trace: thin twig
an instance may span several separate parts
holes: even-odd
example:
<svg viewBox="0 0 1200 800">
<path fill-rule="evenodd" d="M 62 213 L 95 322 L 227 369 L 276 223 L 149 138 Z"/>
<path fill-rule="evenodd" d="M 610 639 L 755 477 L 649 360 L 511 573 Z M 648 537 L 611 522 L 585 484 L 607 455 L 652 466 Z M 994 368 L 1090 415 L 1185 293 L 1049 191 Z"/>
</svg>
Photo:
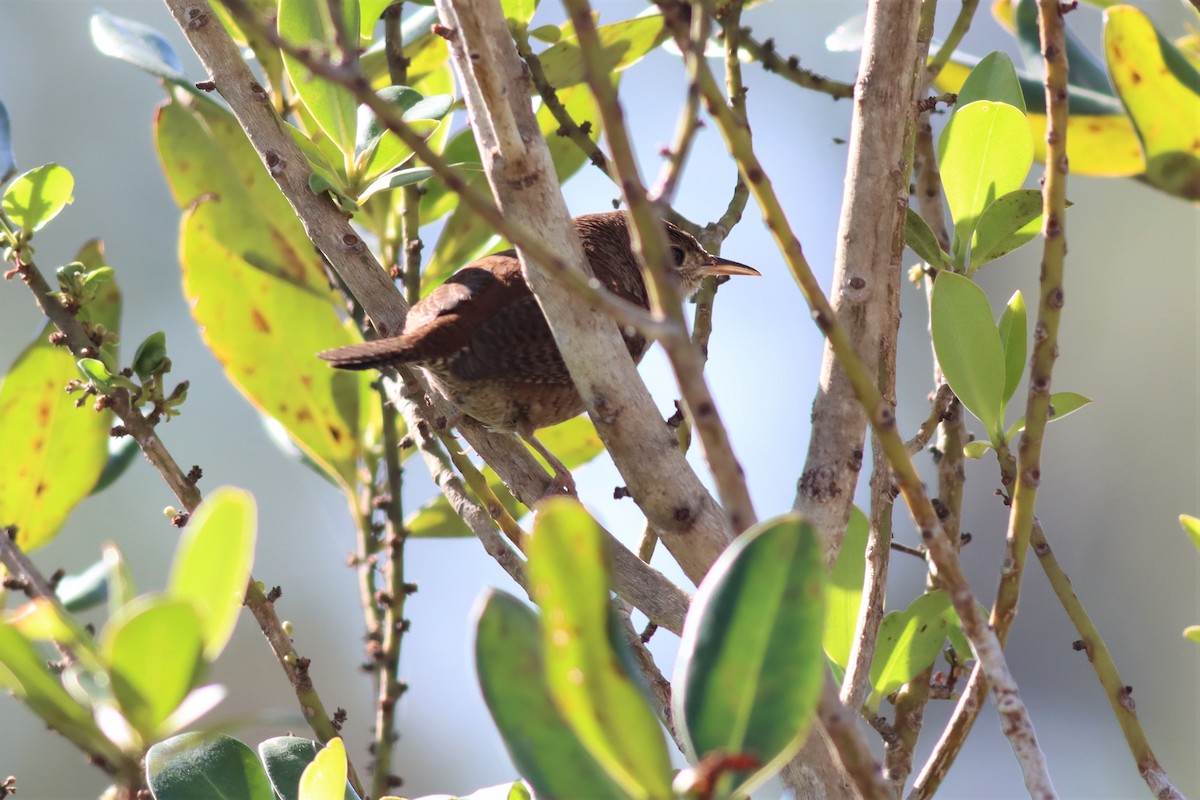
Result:
<svg viewBox="0 0 1200 800">
<path fill-rule="evenodd" d="M 800 66 L 798 57 L 781 57 L 776 50 L 774 40 L 769 38 L 760 43 L 752 37 L 749 27 L 741 30 L 741 47 L 754 58 L 760 62 L 765 71 L 777 74 L 801 87 L 829 95 L 834 100 L 852 98 L 854 89 L 854 85 L 826 77 Z"/>
<path fill-rule="evenodd" d="M 928 65 L 927 70 L 930 83 L 934 80 L 948 62 L 969 29 L 980 0 L 962 0 L 959 12 L 948 35 L 941 46 Z"/>
</svg>

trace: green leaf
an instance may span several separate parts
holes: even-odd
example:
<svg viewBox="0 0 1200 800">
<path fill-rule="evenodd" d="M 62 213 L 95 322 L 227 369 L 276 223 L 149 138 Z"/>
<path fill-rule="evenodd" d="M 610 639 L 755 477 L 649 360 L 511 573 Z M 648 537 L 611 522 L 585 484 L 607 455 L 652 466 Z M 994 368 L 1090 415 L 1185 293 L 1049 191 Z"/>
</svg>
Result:
<svg viewBox="0 0 1200 800">
<path fill-rule="evenodd" d="M 970 253 L 970 272 L 1018 248 L 1039 235 L 1042 221 L 1042 199 L 1040 190 L 1018 189 L 998 198 L 985 208 L 977 223 Z"/>
<path fill-rule="evenodd" d="M 963 446 L 963 452 L 965 457 L 975 459 L 980 458 L 993 448 L 991 443 L 986 440 L 977 440 L 968 443 Z"/>
<path fill-rule="evenodd" d="M 329 474 L 338 478 L 344 486 L 353 486 L 360 447 L 360 403 L 373 376 L 329 369 L 312 355 L 321 350 L 361 340 L 357 333 L 343 326 L 330 300 L 258 269 L 213 239 L 207 232 L 199 211 L 185 214 L 182 225 L 180 254 L 185 292 L 205 342 L 224 367 L 227 377 L 257 408 L 282 423 L 299 447 Z"/>
<path fill-rule="evenodd" d="M 869 533 L 869 521 L 858 507 L 852 507 L 848 526 L 826 589 L 826 598 L 823 643 L 824 650 L 829 659 L 843 669 L 847 668 L 856 631 L 861 603 L 865 570 L 865 550 Z"/>
<path fill-rule="evenodd" d="M 661 15 L 656 11 L 608 25 L 600 26 L 597 30 L 603 54 L 603 71 L 607 74 L 615 74 L 637 62 L 666 39 L 669 32 L 665 29 Z M 538 55 L 549 83 L 558 90 L 584 82 L 585 77 L 583 61 L 576 36 L 573 32 L 562 37 L 558 42 Z"/>
<path fill-rule="evenodd" d="M 1065 26 L 1065 34 L 1067 58 L 1070 66 L 1068 77 L 1070 91 L 1081 89 L 1094 91 L 1113 96 L 1104 65 L 1080 39 L 1071 26 Z M 1043 64 L 1042 51 L 1038 26 L 1038 5 L 1036 0 L 1019 0 L 1014 4 L 1013 25 L 1022 55 L 1028 69 L 1039 75 Z M 1090 0 L 1093 4 L 1104 7 L 1120 0 Z"/>
<path fill-rule="evenodd" d="M 824 555 L 813 527 L 797 515 L 790 514 L 760 524 L 743 534 L 721 555 L 702 582 L 685 622 L 674 680 L 673 711 L 691 762 L 713 752 L 754 755 L 762 765 L 751 775 L 738 773 L 736 795 L 746 794 L 771 775 L 799 749 L 807 733 L 819 699 L 825 667 L 822 645 Z"/>
<path fill-rule="evenodd" d="M 1141 174 L 1146 166 L 1133 123 L 1118 100 L 1110 94 L 1079 88 L 1071 88 L 1068 103 L 1069 114 L 1067 142 L 1068 158 L 1072 174 L 1111 177 L 1126 177 Z M 1045 112 L 1044 88 L 1040 78 L 1021 73 L 1018 77 L 1033 134 L 1035 159 L 1044 163 L 1047 122 Z M 941 91 L 958 92 L 971 68 L 965 62 L 951 62 L 939 74 L 934 85 Z"/>
<path fill-rule="evenodd" d="M 240 741 L 223 734 L 201 733 L 185 733 L 152 746 L 146 756 L 147 781 L 157 800 L 275 800 L 269 781 L 253 751 Z"/>
<path fill-rule="evenodd" d="M 63 392 L 65 384 L 80 375 L 74 357 L 64 348 L 54 348 L 46 339 L 53 326 L 47 325 L 19 357 L 0 384 L 0 438 L 6 452 L 21 456 L 0 459 L 0 524 L 18 526 L 17 543 L 26 552 L 50 542 L 73 508 L 90 493 L 105 466 L 112 411 L 94 412 L 92 402 L 76 409 L 76 398 Z"/>
<path fill-rule="evenodd" d="M 124 717 L 145 740 L 152 740 L 169 715 L 177 708 L 196 683 L 202 662 L 201 622 L 192 603 L 148 595 L 122 608 L 107 623 L 100 637 L 100 657 L 107 664 L 112 682 L 112 691 Z"/>
<path fill-rule="evenodd" d="M 1200 643 L 1200 626 L 1190 626 L 1185 628 L 1183 632 L 1184 637 L 1196 642 Z"/>
<path fill-rule="evenodd" d="M 1001 414 L 1006 384 L 1006 369 L 1003 347 L 985 294 L 972 280 L 955 273 L 941 271 L 934 283 L 931 301 L 931 325 L 935 352 L 947 381 L 959 399 L 984 425 L 993 441 L 998 440 L 1002 423 Z"/>
<path fill-rule="evenodd" d="M 356 149 L 356 173 L 360 184 L 367 184 L 411 158 L 412 150 L 382 124 L 377 115 L 367 105 L 358 109 Z M 403 112 L 403 119 L 417 132 L 427 137 L 437 129 L 438 122 L 449 112 L 453 99 L 449 94 L 425 97 L 409 87 L 391 86 L 380 90 L 379 97 Z"/>
<path fill-rule="evenodd" d="M 1180 515 L 1179 520 L 1184 531 L 1189 537 L 1197 548 L 1200 549 L 1200 518 L 1188 515 Z"/>
<path fill-rule="evenodd" d="M 912 208 L 908 208 L 906 212 L 905 227 L 905 244 L 927 263 L 939 268 L 945 266 L 950 259 L 941 249 L 936 236 L 926 221 Z"/>
<path fill-rule="evenodd" d="M 180 209 L 190 209 L 197 222 L 223 247 L 238 254 L 248 265 L 329 298 L 328 283 L 320 258 L 288 202 L 277 187 L 232 114 L 205 97 L 187 102 L 171 101 L 158 109 L 155 121 L 155 142 L 170 189 Z"/>
<path fill-rule="evenodd" d="M 113 376 L 101 360 L 93 358 L 82 358 L 77 363 L 77 367 L 85 379 L 95 385 L 97 389 L 104 391 L 111 388 Z"/>
<path fill-rule="evenodd" d="M 67 612 L 76 613 L 87 610 L 105 602 L 108 596 L 108 587 L 110 567 L 106 560 L 102 559 L 94 563 L 81 573 L 65 575 L 58 583 L 55 593 Z"/>
<path fill-rule="evenodd" d="M 1010 299 L 1001 315 L 998 326 L 1005 362 L 1005 383 L 1002 402 L 1006 405 L 1016 391 L 1024 371 L 1027 348 L 1027 318 L 1025 302 L 1020 291 L 1016 291 Z"/>
<path fill-rule="evenodd" d="M 10 121 L 6 107 L 0 101 L 0 183 L 6 182 L 17 170 L 15 155 L 12 144 Z"/>
<path fill-rule="evenodd" d="M 102 9 L 96 9 L 90 19 L 90 34 L 94 45 L 101 53 L 131 64 L 156 77 L 185 86 L 189 85 L 180 59 L 167 39 L 155 29 L 140 22 L 115 16 Z"/>
<path fill-rule="evenodd" d="M 1033 161 L 1033 138 L 1028 120 L 1020 110 L 1008 104 L 988 101 L 979 101 L 956 109 L 939 140 L 938 156 L 947 200 L 955 225 L 953 253 L 957 265 L 961 267 L 967 264 L 967 250 L 980 215 L 996 199 L 1020 187 L 1028 173 Z"/>
<path fill-rule="evenodd" d="M 101 324 L 106 331 L 114 334 L 119 331 L 122 305 L 122 295 L 112 269 L 106 266 L 103 242 L 99 239 L 91 239 L 81 246 L 75 255 L 76 262 L 83 266 L 82 284 L 81 289 L 84 296 L 84 304 L 75 317 L 96 331 Z M 112 337 L 107 337 L 100 349 L 100 358 L 111 373 L 119 372 L 118 341 Z"/>
<path fill-rule="evenodd" d="M 17 177 L 5 190 L 0 206 L 11 221 L 29 234 L 37 231 L 59 214 L 64 207 L 73 201 L 74 178 L 66 168 L 52 163 L 35 168 Z"/>
<path fill-rule="evenodd" d="M 421 183 L 434 176 L 433 169 L 426 167 L 413 167 L 405 169 L 397 170 L 384 174 L 370 183 L 359 193 L 357 200 L 359 204 L 365 203 L 368 198 L 381 191 L 385 191 L 409 185 Z"/>
<path fill-rule="evenodd" d="M 1131 6 L 1116 6 L 1105 11 L 1105 49 L 1112 83 L 1134 122 L 1146 156 L 1146 179 L 1157 188 L 1188 200 L 1200 200 L 1200 155 L 1196 143 L 1197 122 L 1200 118 L 1200 74 L 1174 46 L 1160 35 L 1144 12 Z"/>
<path fill-rule="evenodd" d="M 611 612 L 605 539 L 599 526 L 575 500 L 554 498 L 543 503 L 536 517 L 528 564 L 532 593 L 542 610 L 547 682 L 558 707 L 582 744 L 626 794 L 635 798 L 670 797 L 671 770 L 661 730 L 638 685 L 626 673 L 608 638 Z"/>
<path fill-rule="evenodd" d="M 1026 107 L 1017 74 L 1010 58 L 1004 52 L 994 51 L 983 58 L 971 71 L 957 95 L 957 106 L 962 107 L 974 102 L 984 100 L 1007 104 L 1015 107 L 1025 114 Z"/>
<path fill-rule="evenodd" d="M 949 596 L 941 589 L 926 593 L 915 599 L 905 611 L 887 613 L 881 624 L 870 676 L 874 690 L 866 705 L 873 711 L 877 711 L 882 698 L 898 689 L 935 661 L 946 639 L 949 626 L 944 612 L 950 605 Z"/>
<path fill-rule="evenodd" d="M 362 41 L 371 41 L 375 27 L 388 7 L 394 4 L 397 0 L 358 0 L 360 11 L 359 15 L 360 21 L 359 36 Z"/>
<path fill-rule="evenodd" d="M 144 380 L 152 376 L 162 368 L 167 359 L 167 354 L 164 331 L 157 331 L 146 338 L 139 347 L 133 359 L 133 371 Z"/>
<path fill-rule="evenodd" d="M 527 27 L 535 12 L 538 5 L 538 0 L 502 0 L 501 4 L 504 15 L 509 24 L 511 30 L 514 25 L 522 31 Z"/>
<path fill-rule="evenodd" d="M 299 800 L 301 776 L 323 746 L 316 741 L 293 736 L 282 736 L 269 739 L 260 743 L 258 750 L 267 771 L 272 787 L 281 800 Z M 358 796 L 347 781 L 342 797 L 346 800 L 358 800 Z"/>
<path fill-rule="evenodd" d="M 92 718 L 89 710 L 83 707 L 70 696 L 57 679 L 48 672 L 45 658 L 26 637 L 11 625 L 0 622 L 0 687 L 11 692 L 50 725 L 68 736 L 73 742 L 87 744 L 103 739 Z"/>
<path fill-rule="evenodd" d="M 540 630 L 537 615 L 513 596 L 496 590 L 488 590 L 476 605 L 475 665 L 484 698 L 512 760 L 521 775 L 540 797 L 620 798 L 626 796 L 609 778 L 575 736 L 556 707 L 546 684 Z"/>
<path fill-rule="evenodd" d="M 299 781 L 299 800 L 340 800 L 344 797 L 347 778 L 347 763 L 344 745 L 340 737 L 335 737 L 326 743 L 325 747 L 318 751 L 310 764 L 304 770 Z"/>
<path fill-rule="evenodd" d="M 356 132 L 356 117 L 357 101 L 346 88 L 314 75 L 305 67 L 289 55 L 284 54 L 283 58 L 288 77 L 304 105 L 317 123 L 347 158 L 353 157 Z M 278 33 L 291 42 L 327 51 L 334 49 L 336 38 L 334 22 L 330 14 L 330 6 L 323 0 L 280 0 L 278 19 Z M 341 2 L 344 30 L 352 32 L 360 31 L 358 2 Z"/>
<path fill-rule="evenodd" d="M 256 509 L 253 497 L 245 491 L 222 486 L 208 495 L 192 516 L 179 541 L 168 585 L 168 595 L 174 599 L 191 603 L 199 618 L 205 658 L 214 662 L 232 635 L 244 598 L 253 560 L 256 536 Z"/>
<path fill-rule="evenodd" d="M 1072 392 L 1052 393 L 1050 400 L 1050 414 L 1047 421 L 1053 421 L 1066 416 L 1092 402 L 1088 397 Z M 1006 431 L 1006 438 L 1010 440 L 1018 433 L 1024 430 L 1026 421 L 1023 415 Z"/>
</svg>

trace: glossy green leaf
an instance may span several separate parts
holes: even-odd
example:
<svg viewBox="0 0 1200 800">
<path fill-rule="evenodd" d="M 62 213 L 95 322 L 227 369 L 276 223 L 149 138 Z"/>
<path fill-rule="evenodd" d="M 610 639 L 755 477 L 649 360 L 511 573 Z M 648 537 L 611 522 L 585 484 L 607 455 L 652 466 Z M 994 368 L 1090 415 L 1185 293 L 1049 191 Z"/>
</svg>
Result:
<svg viewBox="0 0 1200 800">
<path fill-rule="evenodd" d="M 433 169 L 426 167 L 411 167 L 406 169 L 396 170 L 383 175 L 368 184 L 358 195 L 357 201 L 361 204 L 376 193 L 423 182 L 434 176 Z"/>
<path fill-rule="evenodd" d="M 167 359 L 167 352 L 164 331 L 154 332 L 142 342 L 135 354 L 132 367 L 135 373 L 144 380 L 150 377 L 163 367 Z"/>
<path fill-rule="evenodd" d="M 140 22 L 115 16 L 102 9 L 96 9 L 90 20 L 90 33 L 94 46 L 103 54 L 125 61 L 154 76 L 178 84 L 187 85 L 187 80 L 180 59 L 167 39 L 155 29 Z"/>
<path fill-rule="evenodd" d="M 1144 12 L 1131 6 L 1116 6 L 1105 11 L 1105 49 L 1112 82 L 1134 122 L 1146 156 L 1146 179 L 1157 188 L 1188 200 L 1200 200 L 1200 139 L 1196 136 L 1200 121 L 1200 73 L 1177 48 L 1159 34 Z"/>
<path fill-rule="evenodd" d="M 146 756 L 147 781 L 157 800 L 276 800 L 262 766 L 252 750 L 238 740 L 223 734 L 203 733 L 185 733 L 152 746 Z"/>
<path fill-rule="evenodd" d="M 323 747 L 318 743 L 308 739 L 292 736 L 282 736 L 269 739 L 260 743 L 258 750 L 267 771 L 272 787 L 281 800 L 299 800 L 301 775 Z M 359 800 L 347 781 L 342 796 L 345 800 Z"/>
<path fill-rule="evenodd" d="M 949 627 L 944 612 L 950 605 L 949 596 L 942 590 L 934 590 L 915 599 L 905 611 L 886 614 L 881 625 L 870 675 L 874 691 L 866 703 L 870 709 L 877 710 L 882 699 L 898 689 L 934 662 L 940 653 Z"/>
<path fill-rule="evenodd" d="M 94 495 L 109 487 L 119 479 L 136 459 L 137 454 L 141 452 L 136 440 L 127 436 L 118 438 L 110 438 L 108 442 L 108 456 L 100 475 L 90 493 Z"/>
<path fill-rule="evenodd" d="M 299 781 L 299 800 L 340 800 L 344 797 L 347 778 L 347 761 L 344 745 L 340 737 L 335 737 L 316 753 L 311 763 L 304 770 Z"/>
<path fill-rule="evenodd" d="M 83 378 L 93 384 L 99 391 L 105 391 L 111 388 L 113 377 L 104 363 L 98 359 L 92 358 L 84 358 L 77 361 L 77 366 Z"/>
<path fill-rule="evenodd" d="M 1020 110 L 1008 104 L 989 101 L 979 101 L 957 109 L 939 138 L 938 156 L 945 193 L 955 226 L 952 252 L 959 267 L 966 265 L 967 245 L 971 241 L 978 220 L 984 209 L 998 198 L 1020 187 L 1028 173 L 1033 161 L 1033 140 L 1028 120 Z"/>
<path fill-rule="evenodd" d="M 1077 175 L 1120 177 L 1138 175 L 1144 171 L 1145 163 L 1135 129 L 1119 100 L 1109 94 L 1073 87 L 1070 91 L 1067 148 L 1071 172 Z M 1035 159 L 1044 163 L 1046 125 L 1044 88 L 1040 79 L 1024 74 L 1018 75 L 1033 135 Z M 963 62 L 951 62 L 939 74 L 934 85 L 941 91 L 958 92 L 971 68 Z"/>
<path fill-rule="evenodd" d="M 1022 294 L 1017 290 L 1010 299 L 1001 315 L 998 326 L 1005 362 L 1005 383 L 1003 395 L 1003 401 L 1006 405 L 1015 392 L 1024 372 L 1027 349 L 1027 315 L 1025 303 Z"/>
<path fill-rule="evenodd" d="M 359 36 L 365 42 L 371 39 L 376 25 L 388 7 L 394 4 L 397 0 L 357 0 L 360 10 L 359 14 L 360 20 Z"/>
<path fill-rule="evenodd" d="M 10 121 L 6 107 L 0 101 L 0 183 L 4 182 L 16 172 L 17 166 L 12 144 Z"/>
<path fill-rule="evenodd" d="M 202 662 L 201 621 L 191 603 L 159 597 L 149 596 L 135 601 L 117 612 L 105 626 L 99 641 L 101 657 L 109 669 L 113 693 L 124 717 L 145 739 L 152 739 L 164 721 L 179 705 L 195 685 Z"/>
<path fill-rule="evenodd" d="M 671 776 L 669 761 L 659 725 L 636 683 L 624 669 L 608 638 L 610 607 L 605 538 L 599 526 L 575 500 L 554 498 L 543 503 L 536 517 L 528 564 L 532 593 L 542 610 L 546 680 L 557 705 L 578 739 L 620 788 L 632 798 L 669 797 Z"/>
<path fill-rule="evenodd" d="M 1189 515 L 1180 515 L 1179 519 L 1181 526 L 1198 550 L 1200 550 L 1200 518 Z"/>
<path fill-rule="evenodd" d="M 15 178 L 6 189 L 0 202 L 4 213 L 16 225 L 29 233 L 36 232 L 60 213 L 65 206 L 73 201 L 74 178 L 65 167 L 52 163 L 35 168 Z"/>
<path fill-rule="evenodd" d="M 68 739 L 90 750 L 104 752 L 111 751 L 96 726 L 89 711 L 73 699 L 46 667 L 46 659 L 27 638 L 12 626 L 0 622 L 0 688 L 7 690 L 55 729 L 66 735 Z"/>
<path fill-rule="evenodd" d="M 998 198 L 985 208 L 976 225 L 970 255 L 970 272 L 1018 248 L 1039 235 L 1042 221 L 1042 199 L 1040 191 L 1031 189 L 1017 189 Z"/>
<path fill-rule="evenodd" d="M 961 108 L 973 102 L 984 100 L 1005 103 L 1019 109 L 1023 113 L 1027 110 L 1016 71 L 1011 60 L 1004 52 L 994 51 L 982 59 L 972 70 L 958 93 L 956 105 Z"/>
<path fill-rule="evenodd" d="M 55 348 L 46 340 L 53 326 L 46 325 L 29 347 L 20 355 L 0 384 L 0 440 L 9 454 L 20 454 L 19 458 L 0 458 L 0 524 L 18 526 L 17 543 L 26 552 L 50 542 L 72 509 L 91 492 L 107 461 L 108 431 L 112 423 L 112 411 L 94 412 L 93 402 L 85 402 L 82 408 L 76 408 L 76 396 L 65 394 L 64 385 L 80 376 L 73 356 L 64 348 Z"/>
<path fill-rule="evenodd" d="M 631 66 L 664 41 L 668 37 L 661 15 L 655 12 L 599 27 L 597 31 L 603 53 L 603 69 L 606 74 L 614 74 Z M 583 82 L 585 78 L 583 61 L 576 36 L 573 32 L 563 36 L 558 42 L 538 55 L 549 83 L 559 90 Z"/>
<path fill-rule="evenodd" d="M 754 755 L 762 764 L 752 775 L 738 773 L 736 795 L 746 794 L 776 771 L 803 743 L 817 706 L 825 670 L 822 642 L 825 560 L 815 529 L 798 515 L 790 514 L 759 524 L 735 540 L 718 559 L 701 584 L 684 625 L 674 680 L 673 711 L 691 762 L 713 752 Z"/>
<path fill-rule="evenodd" d="M 356 135 L 356 111 L 358 103 L 348 89 L 312 74 L 309 70 L 293 58 L 285 54 L 283 58 L 286 72 L 300 99 L 320 127 L 349 159 L 353 154 Z M 292 42 L 325 50 L 334 49 L 336 40 L 335 25 L 330 13 L 330 5 L 322 0 L 280 0 L 278 19 L 278 30 L 281 36 Z M 340 3 L 343 15 L 342 24 L 345 31 L 356 32 L 360 31 L 358 2 Z"/>
<path fill-rule="evenodd" d="M 66 611 L 73 613 L 84 611 L 107 601 L 110 565 L 102 558 L 82 572 L 64 576 L 57 585 L 55 592 Z"/>
<path fill-rule="evenodd" d="M 243 602 L 253 560 L 256 537 L 256 507 L 252 495 L 240 489 L 222 487 L 209 494 L 191 517 L 180 538 L 168 584 L 168 595 L 174 599 L 191 603 L 200 619 L 205 658 L 213 662 L 231 638 Z"/>
<path fill-rule="evenodd" d="M 537 615 L 517 599 L 498 590 L 488 590 L 476 607 L 475 665 L 484 698 L 512 760 L 521 775 L 540 797 L 559 797 L 620 798 L 625 796 L 584 748 L 558 711 L 546 683 L 540 628 Z"/>
<path fill-rule="evenodd" d="M 934 348 L 947 382 L 960 400 L 985 426 L 991 439 L 995 440 L 1002 429 L 1001 413 L 1006 383 L 1006 370 L 1003 346 L 985 294 L 972 280 L 944 270 L 935 280 L 931 301 L 931 324 Z"/>
<path fill-rule="evenodd" d="M 870 529 L 868 518 L 856 507 L 852 507 L 848 526 L 826 589 L 825 616 L 823 634 L 823 647 L 828 658 L 843 669 L 848 666 L 855 635 L 861 604 L 866 561 L 865 550 Z"/>
<path fill-rule="evenodd" d="M 945 266 L 950 258 L 941 249 L 936 236 L 926 221 L 912 208 L 908 208 L 906 212 L 905 227 L 905 244 L 927 263 L 939 268 Z"/>
<path fill-rule="evenodd" d="M 361 340 L 342 324 L 330 300 L 258 269 L 210 237 L 203 226 L 202 208 L 183 216 L 180 251 L 185 293 L 206 343 L 223 366 L 232 383 L 259 409 L 280 422 L 305 453 L 345 485 L 353 485 L 359 450 L 360 403 L 372 375 L 330 369 L 312 355 L 318 351 Z"/>
<path fill-rule="evenodd" d="M 1050 398 L 1051 412 L 1047 421 L 1054 421 L 1068 415 L 1092 402 L 1089 398 L 1074 392 L 1052 393 Z M 1006 438 L 1010 440 L 1018 433 L 1025 429 L 1025 417 L 1021 416 L 1006 432 Z"/>
<path fill-rule="evenodd" d="M 155 121 L 155 141 L 169 186 L 180 209 L 193 209 L 193 218 L 214 238 L 253 267 L 328 297 L 328 284 L 320 258 L 284 196 L 273 181 L 231 113 L 204 97 L 185 104 L 175 100 L 159 107 Z"/>
<path fill-rule="evenodd" d="M 1080 88 L 1112 95 L 1112 89 L 1108 81 L 1104 65 L 1079 38 L 1072 25 L 1065 27 L 1066 52 L 1070 68 L 1068 78 L 1071 89 Z M 1043 62 L 1038 24 L 1038 5 L 1036 0 L 1018 0 L 1012 4 L 1012 28 L 1028 69 L 1035 72 L 1041 70 Z M 1093 5 L 1107 6 L 1118 0 L 1091 0 Z"/>
</svg>

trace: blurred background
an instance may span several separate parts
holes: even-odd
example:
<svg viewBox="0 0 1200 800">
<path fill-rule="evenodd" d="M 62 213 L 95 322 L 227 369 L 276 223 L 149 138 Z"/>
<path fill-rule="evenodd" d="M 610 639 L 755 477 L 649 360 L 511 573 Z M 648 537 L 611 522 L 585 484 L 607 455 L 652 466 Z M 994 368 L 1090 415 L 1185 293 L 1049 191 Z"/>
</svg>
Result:
<svg viewBox="0 0 1200 800">
<path fill-rule="evenodd" d="M 1200 220 L 1194 207 L 1133 181 L 1071 177 L 1069 186 L 1067 298 L 1054 389 L 1084 393 L 1095 403 L 1049 429 L 1038 512 L 1054 549 L 1111 648 L 1159 759 L 1183 792 L 1200 795 L 1199 647 L 1181 638 L 1181 628 L 1200 621 L 1200 557 L 1177 525 L 1179 513 L 1200 514 Z M 38 262 L 48 274 L 90 237 L 103 237 L 125 296 L 123 340 L 136 343 L 155 330 L 166 330 L 176 378 L 192 381 L 185 413 L 159 430 L 178 462 L 204 468 L 203 490 L 230 483 L 251 490 L 258 500 L 260 530 L 255 577 L 284 591 L 276 608 L 295 625 L 295 640 L 327 705 L 349 712 L 344 732 L 352 759 L 365 766 L 371 714 L 354 575 L 345 565 L 354 533 L 338 492 L 271 444 L 255 411 L 237 394 L 202 343 L 181 293 L 176 247 L 179 214 L 166 189 L 152 142 L 152 114 L 165 95 L 151 77 L 96 52 L 87 35 L 93 0 L 0 0 L 0 97 L 9 110 L 20 169 L 59 161 L 76 176 L 75 201 L 38 240 Z M 718 299 L 708 375 L 763 518 L 790 509 L 804 457 L 822 343 L 752 201 L 722 252 L 762 270 L 764 278 L 727 284 Z M 412 688 L 402 703 L 398 771 L 404 796 L 467 792 L 516 777 L 479 695 L 471 663 L 470 609 L 484 586 L 515 589 L 474 540 L 409 542 L 407 574 L 420 588 L 407 607 L 414 624 L 403 645 L 403 675 Z M 1071 650 L 1075 633 L 1032 559 L 1009 649 L 1011 662 L 1063 798 L 1121 798 L 1147 795 L 1085 655 Z M 751 64 L 745 72 L 756 145 L 813 267 L 827 288 L 831 274 L 851 105 L 803 91 Z M 95 561 L 105 540 L 120 544 L 143 592 L 162 588 L 177 534 L 161 513 L 175 498 L 141 458 L 117 485 L 80 506 L 54 544 L 34 554 L 43 571 L 78 571 Z M 251 745 L 270 735 L 307 732 L 288 687 L 253 621 L 244 617 L 213 678 L 232 692 L 214 716 Z M 12 773 L 27 800 L 95 797 L 107 785 L 100 772 L 11 698 L 0 695 L 0 779 Z M 744 23 L 816 71 L 852 80 L 859 55 L 826 52 L 823 38 L 862 5 L 832 0 L 777 1 L 747 11 Z M 674 125 L 683 81 L 680 61 L 659 49 L 625 75 L 621 93 L 645 173 L 654 175 Z M 965 529 L 975 535 L 962 557 L 981 599 L 993 594 L 1006 521 L 993 460 L 969 463 Z M 1023 796 L 1022 779 L 989 705 L 943 789 L 947 799 Z M 898 420 L 908 433 L 926 416 L 931 371 L 923 292 L 904 286 Z M 723 212 L 735 174 L 716 130 L 701 130 L 675 205 L 691 219 L 706 223 Z M 642 530 L 634 504 L 611 499 L 621 477 L 601 459 L 578 473 L 581 496 L 601 521 L 632 543 Z M 0 371 L 6 368 L 44 323 L 23 285 L 0 284 Z M 979 274 L 997 311 L 1015 288 L 1036 299 L 1040 247 L 1036 242 Z M 195 81 L 205 77 L 162 4 L 153 0 L 103 0 L 104 10 L 154 26 L 174 42 Z M 574 214 L 608 209 L 617 192 L 607 178 L 593 170 L 581 172 L 564 190 Z M 1002 48 L 1017 58 L 1015 45 L 982 7 L 963 48 L 975 56 Z M 921 563 L 900 557 L 893 568 L 889 606 L 902 608 L 921 589 Z M 641 370 L 666 416 L 677 393 L 663 356 L 653 351 Z M 1139 3 L 1171 37 L 1182 34 L 1186 3 Z M 1067 21 L 1096 52 L 1102 43 L 1100 14 L 1081 7 Z M 415 461 L 406 475 L 405 509 L 418 507 L 434 490 Z M 640 0 L 596 2 L 603 23 L 631 16 L 646 7 Z M 923 759 L 951 708 L 936 702 L 927 709 Z M 661 632 L 653 645 L 669 674 L 675 641 Z M 534 24 L 561 22 L 563 12 L 547 0 Z M 944 0 L 936 30 L 947 31 L 959 5 Z M 897 537 L 915 542 L 906 512 L 897 509 Z M 928 454 L 918 464 L 932 476 Z"/>
</svg>

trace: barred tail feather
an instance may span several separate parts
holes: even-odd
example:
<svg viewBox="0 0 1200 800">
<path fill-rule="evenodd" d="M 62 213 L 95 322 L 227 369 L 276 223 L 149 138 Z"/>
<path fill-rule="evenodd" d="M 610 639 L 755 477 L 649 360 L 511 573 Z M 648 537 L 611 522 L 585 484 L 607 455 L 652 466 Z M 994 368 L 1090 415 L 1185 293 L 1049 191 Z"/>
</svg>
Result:
<svg viewBox="0 0 1200 800">
<path fill-rule="evenodd" d="M 360 370 L 379 368 L 407 361 L 409 346 L 401 337 L 396 337 L 340 347 L 317 353 L 318 357 L 330 362 L 331 366 L 341 369 Z"/>
</svg>

